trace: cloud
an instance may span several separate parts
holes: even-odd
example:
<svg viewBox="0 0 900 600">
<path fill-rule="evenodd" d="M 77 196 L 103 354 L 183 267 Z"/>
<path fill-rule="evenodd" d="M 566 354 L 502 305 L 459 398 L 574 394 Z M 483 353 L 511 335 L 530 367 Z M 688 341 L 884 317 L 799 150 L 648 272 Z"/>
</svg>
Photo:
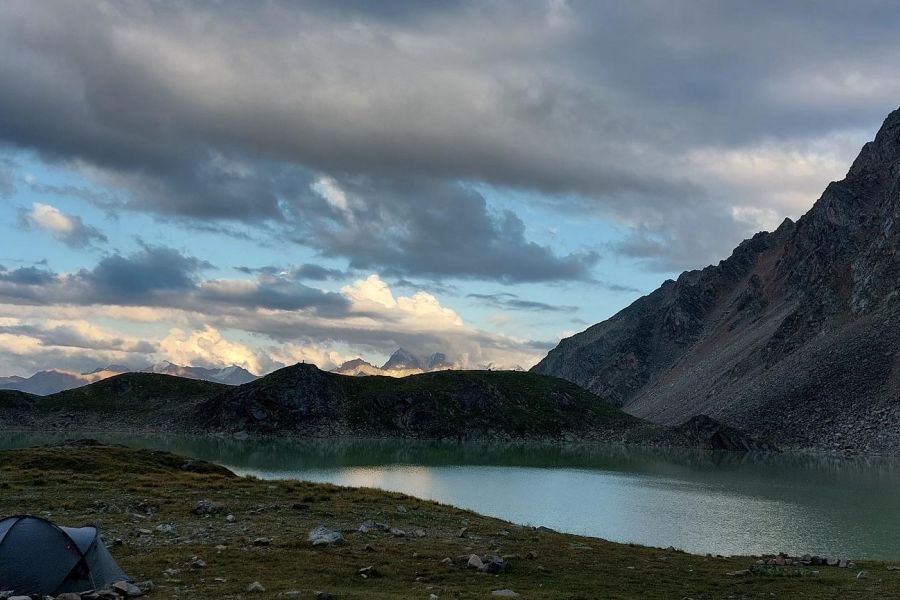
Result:
<svg viewBox="0 0 900 600">
<path fill-rule="evenodd" d="M 79 216 L 64 213 L 54 206 L 35 202 L 29 211 L 22 213 L 22 221 L 27 225 L 35 227 L 50 233 L 53 237 L 71 247 L 78 248 L 88 246 L 95 242 L 107 242 L 107 238 L 103 233 L 94 227 L 85 224 Z"/>
<path fill-rule="evenodd" d="M 822 189 L 834 172 L 818 160 L 835 154 L 829 149 L 810 158 L 818 165 L 801 188 L 778 189 L 778 181 L 741 182 L 723 171 L 711 179 L 700 157 L 749 152 L 771 143 L 788 147 L 847 134 L 857 147 L 897 103 L 896 67 L 900 46 L 890 26 L 900 17 L 896 5 L 876 1 L 851 11 L 844 2 L 819 2 L 815 9 L 773 1 L 736 5 L 707 2 L 560 3 L 556 2 L 437 3 L 379 2 L 377 7 L 274 1 L 251 13 L 238 2 L 149 5 L 137 2 L 49 3 L 9 0 L 0 7 L 0 86 L 0 140 L 80 170 L 114 193 L 101 201 L 195 223 L 240 222 L 263 232 L 292 230 L 296 241 L 367 266 L 401 257 L 400 266 L 407 273 L 488 278 L 499 272 L 510 282 L 545 276 L 558 266 L 561 278 L 582 278 L 590 262 L 529 246 L 517 217 L 479 211 L 479 201 L 454 188 L 462 182 L 536 191 L 561 211 L 581 211 L 585 218 L 614 219 L 633 232 L 633 241 L 620 248 L 630 256 L 647 256 L 647 265 L 694 266 L 717 259 L 759 223 L 734 207 L 756 206 L 763 220 L 801 210 L 814 200 L 805 190 Z M 544 265 L 524 275 L 500 264 L 484 269 L 473 251 L 451 261 L 437 244 L 421 259 L 414 253 L 455 208 L 478 217 L 483 237 L 477 248 L 521 249 Z M 309 237 L 303 223 L 309 193 L 319 196 L 335 225 L 329 235 Z M 399 193 L 408 186 L 422 190 L 422 181 L 431 181 L 448 205 L 440 209 L 427 195 Z M 355 247 L 351 238 L 374 213 L 379 228 Z M 706 239 L 697 244 L 693 222 L 708 223 Z M 366 251 L 375 240 L 386 249 L 370 259 Z M 375 187 L 351 190 L 354 177 Z M 853 158 L 840 150 L 840 165 Z"/>
<path fill-rule="evenodd" d="M 521 299 L 516 294 L 508 293 L 499 293 L 487 294 L 471 293 L 467 295 L 467 298 L 477 299 L 486 303 L 496 308 L 517 310 L 547 312 L 565 312 L 569 313 L 578 311 L 578 307 L 566 305 L 553 305 L 546 303 Z"/>
</svg>

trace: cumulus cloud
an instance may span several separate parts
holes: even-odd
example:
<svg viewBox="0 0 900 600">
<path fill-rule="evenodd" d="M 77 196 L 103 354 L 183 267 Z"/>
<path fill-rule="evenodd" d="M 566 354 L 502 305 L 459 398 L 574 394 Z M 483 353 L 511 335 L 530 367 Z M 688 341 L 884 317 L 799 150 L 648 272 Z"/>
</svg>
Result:
<svg viewBox="0 0 900 600">
<path fill-rule="evenodd" d="M 29 211 L 23 213 L 22 220 L 27 225 L 32 226 L 50 233 L 53 237 L 69 246 L 77 248 L 88 246 L 94 242 L 107 242 L 107 238 L 101 231 L 92 226 L 86 225 L 79 216 L 64 213 L 54 206 L 35 202 Z"/>
</svg>

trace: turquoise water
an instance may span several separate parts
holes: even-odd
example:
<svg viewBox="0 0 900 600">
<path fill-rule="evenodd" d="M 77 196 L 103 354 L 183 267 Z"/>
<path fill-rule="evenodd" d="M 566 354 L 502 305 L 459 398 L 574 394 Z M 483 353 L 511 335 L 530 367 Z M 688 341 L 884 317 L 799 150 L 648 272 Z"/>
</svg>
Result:
<svg viewBox="0 0 900 600">
<path fill-rule="evenodd" d="M 390 440 L 268 441 L 209 438 L 95 435 L 91 437 L 137 447 L 163 449 L 217 462 L 237 472 L 265 478 L 285 478 L 380 488 L 443 502 L 519 523 L 609 539 L 714 554 L 757 554 L 777 551 L 870 558 L 900 559 L 900 460 L 880 458 L 850 458 L 784 454 L 749 454 L 652 450 L 599 446 L 520 447 Z M 0 440 L 0 447 L 19 447 L 63 439 L 43 434 L 12 434 Z"/>
</svg>

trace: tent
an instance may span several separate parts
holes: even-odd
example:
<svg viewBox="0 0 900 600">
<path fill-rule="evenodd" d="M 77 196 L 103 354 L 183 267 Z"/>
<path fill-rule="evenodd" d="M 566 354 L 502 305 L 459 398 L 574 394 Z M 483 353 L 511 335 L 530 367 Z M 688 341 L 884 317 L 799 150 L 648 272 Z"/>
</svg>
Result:
<svg viewBox="0 0 900 600">
<path fill-rule="evenodd" d="M 13 591 L 18 595 L 57 595 L 67 592 L 76 592 L 101 588 L 114 582 L 128 579 L 103 544 L 96 527 L 71 528 L 58 526 L 48 520 L 31 516 L 15 516 L 0 520 L 0 591 Z"/>
</svg>

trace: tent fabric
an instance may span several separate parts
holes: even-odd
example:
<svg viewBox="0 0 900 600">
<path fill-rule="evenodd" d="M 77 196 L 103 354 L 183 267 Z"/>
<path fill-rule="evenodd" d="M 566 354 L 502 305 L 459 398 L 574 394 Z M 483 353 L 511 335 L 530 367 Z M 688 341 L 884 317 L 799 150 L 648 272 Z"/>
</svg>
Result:
<svg viewBox="0 0 900 600">
<path fill-rule="evenodd" d="M 56 595 L 66 592 L 77 592 L 102 587 L 117 581 L 128 579 L 103 544 L 96 527 L 68 528 L 60 527 L 42 518 L 30 516 L 16 516 L 0 520 L 0 591 L 12 591 L 19 595 Z"/>
</svg>

